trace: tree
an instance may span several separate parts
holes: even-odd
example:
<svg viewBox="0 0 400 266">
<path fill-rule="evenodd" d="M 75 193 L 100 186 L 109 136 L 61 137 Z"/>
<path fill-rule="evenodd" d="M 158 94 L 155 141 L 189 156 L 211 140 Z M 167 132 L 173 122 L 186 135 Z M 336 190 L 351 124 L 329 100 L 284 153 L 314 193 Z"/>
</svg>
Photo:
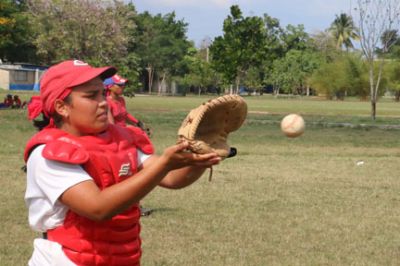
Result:
<svg viewBox="0 0 400 266">
<path fill-rule="evenodd" d="M 151 94 L 153 84 L 154 76 L 154 70 L 157 66 L 158 61 L 157 54 L 158 48 L 155 44 L 155 40 L 156 36 L 160 34 L 160 27 L 157 27 L 157 24 L 155 20 L 160 18 L 160 16 L 154 17 L 147 11 L 143 13 L 138 15 L 136 19 L 136 23 L 137 27 L 135 37 L 137 41 L 133 48 L 134 51 L 140 51 L 141 57 L 141 67 L 147 71 L 147 82 L 149 94 Z"/>
<path fill-rule="evenodd" d="M 210 87 L 216 88 L 218 84 L 219 80 L 218 73 L 212 70 L 210 62 L 209 63 L 204 55 L 204 49 L 196 50 L 193 46 L 185 57 L 186 64 L 188 65 L 189 69 L 188 73 L 186 74 L 179 80 L 182 85 L 186 87 L 192 87 L 196 89 L 199 95 Z"/>
<path fill-rule="evenodd" d="M 333 37 L 331 33 L 327 30 L 323 31 L 320 31 L 316 33 L 311 36 L 311 42 L 310 46 L 313 47 L 311 48 L 321 55 L 324 59 L 326 63 L 334 61 L 339 55 L 340 57 L 341 51 L 337 49 L 336 48 L 336 42 Z"/>
<path fill-rule="evenodd" d="M 281 27 L 278 19 L 272 17 L 267 14 L 263 14 L 263 19 L 265 34 L 264 38 L 265 46 L 265 51 L 263 54 L 263 63 L 264 69 L 271 65 L 274 60 L 283 56 L 287 47 L 284 40 L 283 41 L 285 32 Z"/>
<path fill-rule="evenodd" d="M 343 61 L 337 60 L 331 62 L 325 63 L 318 68 L 313 74 L 310 80 L 311 86 L 320 94 L 324 94 L 327 99 L 332 99 L 336 96 L 339 99 L 343 99 L 343 97 L 347 88 L 345 68 L 344 67 Z"/>
<path fill-rule="evenodd" d="M 126 7 L 122 1 L 89 0 L 85 1 L 73 0 L 60 0 L 56 1 L 44 0 L 29 0 L 29 9 L 32 19 L 33 27 L 35 30 L 35 44 L 38 49 L 38 55 L 42 57 L 45 63 L 50 64 L 67 59 L 72 58 L 80 59 L 96 65 L 114 63 L 115 59 L 124 58 L 127 56 L 127 47 L 129 35 L 131 28 L 135 26 L 129 18 L 136 15 L 132 9 Z"/>
<path fill-rule="evenodd" d="M 145 12 L 137 17 L 136 21 L 138 26 L 137 31 L 137 44 L 135 48 L 136 53 L 141 54 L 141 64 L 148 74 L 148 85 L 150 94 L 155 73 L 159 79 L 159 94 L 161 91 L 161 86 L 169 76 L 182 76 L 188 71 L 183 59 L 192 45 L 186 38 L 187 23 L 182 20 L 176 20 L 176 16 L 174 12 L 167 14 L 163 16 L 160 14 L 153 16 L 147 12 Z"/>
<path fill-rule="evenodd" d="M 359 36 L 358 31 L 354 24 L 352 17 L 348 15 L 345 13 L 341 13 L 340 15 L 336 15 L 335 19 L 332 23 L 329 29 L 330 32 L 336 41 L 336 49 L 340 49 L 344 46 L 347 50 L 350 48 L 354 48 L 354 46 L 352 42 L 352 40 L 359 40 Z"/>
<path fill-rule="evenodd" d="M 265 53 L 265 36 L 264 21 L 259 17 L 254 16 L 248 17 L 243 16 L 239 6 L 233 5 L 230 9 L 231 14 L 224 20 L 223 29 L 224 35 L 216 38 L 210 48 L 213 66 L 218 72 L 222 73 L 227 82 L 236 84 L 236 92 L 238 92 L 240 83 L 245 77 L 249 68 L 254 65 L 260 64 Z"/>
<path fill-rule="evenodd" d="M 2 0 L 0 3 L 0 58 L 2 61 L 19 62 L 28 62 L 35 63 L 37 60 L 35 47 L 32 42 L 33 39 L 31 33 L 31 29 L 29 23 L 28 16 L 26 12 L 26 6 L 25 1 Z"/>
<path fill-rule="evenodd" d="M 244 86 L 252 91 L 257 91 L 261 93 L 259 94 L 262 94 L 263 80 L 263 73 L 262 66 L 251 66 L 248 70 L 246 76 L 243 81 Z"/>
<path fill-rule="evenodd" d="M 400 39 L 398 35 L 398 30 L 390 30 L 392 31 L 388 31 L 384 32 L 381 38 L 381 43 L 388 43 L 389 48 L 388 49 L 386 53 L 383 50 L 379 48 L 376 49 L 377 56 L 380 58 L 391 59 L 400 59 Z"/>
<path fill-rule="evenodd" d="M 302 24 L 296 26 L 289 24 L 283 32 L 282 37 L 283 45 L 285 49 L 285 53 L 291 50 L 304 50 L 308 48 L 308 43 L 309 35 L 305 32 L 304 27 Z"/>
<path fill-rule="evenodd" d="M 314 70 L 318 67 L 320 59 L 318 54 L 313 46 L 309 36 L 304 30 L 304 25 L 299 25 L 295 26 L 289 24 L 285 29 L 280 31 L 278 37 L 281 44 L 281 49 L 279 55 L 272 63 L 268 62 L 272 67 L 271 71 L 264 78 L 264 84 L 273 84 L 275 95 L 281 92 L 290 93 L 296 93 L 309 95 L 309 86 L 307 80 Z"/>
<path fill-rule="evenodd" d="M 362 58 L 361 53 L 344 53 L 340 58 L 343 62 L 343 67 L 346 80 L 346 95 L 353 96 L 358 96 L 362 100 L 366 100 L 369 94 L 368 91 L 368 78 L 366 66 L 365 62 Z"/>
<path fill-rule="evenodd" d="M 287 32 L 280 26 L 279 20 L 268 15 L 265 13 L 263 17 L 265 33 L 264 42 L 264 51 L 262 54 L 262 62 L 261 64 L 262 72 L 260 73 L 262 81 L 263 86 L 268 86 L 274 83 L 272 77 L 274 74 L 273 69 L 275 61 L 284 56 L 287 51 L 287 45 L 284 40 Z M 258 78 L 258 75 L 252 75 L 253 77 Z M 257 71 L 257 66 L 254 67 Z"/>
<path fill-rule="evenodd" d="M 281 58 L 273 62 L 273 69 L 271 77 L 271 80 L 275 88 L 276 95 L 281 91 L 289 93 L 309 94 L 309 88 L 308 79 L 312 74 L 319 66 L 321 64 L 321 60 L 318 56 L 318 54 L 310 50 L 301 51 L 299 50 L 293 49 L 286 53 L 285 57 Z"/>
<path fill-rule="evenodd" d="M 398 61 L 394 61 L 390 62 L 385 66 L 388 78 L 388 88 L 393 92 L 394 92 L 395 97 L 395 101 L 398 102 L 400 101 L 400 74 L 399 76 L 400 70 L 400 62 Z"/>
<path fill-rule="evenodd" d="M 394 43 L 393 38 L 389 35 L 394 33 L 393 29 L 398 29 L 400 25 L 400 2 L 397 0 L 377 0 L 373 1 L 369 0 L 358 0 L 357 2 L 358 20 L 360 32 L 360 42 L 362 51 L 368 65 L 371 108 L 371 116 L 374 121 L 376 118 L 376 109 L 378 92 L 381 84 L 380 85 L 384 64 L 384 57 L 377 59 L 377 49 L 378 47 L 382 54 L 386 54 Z M 379 69 L 375 70 L 375 63 L 376 59 L 379 63 L 378 68 Z M 390 34 L 385 36 L 384 34 Z"/>
<path fill-rule="evenodd" d="M 311 84 L 320 94 L 325 94 L 327 98 L 331 99 L 334 97 L 341 100 L 347 95 L 359 96 L 362 100 L 366 99 L 368 92 L 368 79 L 365 74 L 365 64 L 360 54 L 352 53 L 342 53 L 341 55 L 336 57 L 333 61 L 326 62 L 319 67 L 312 75 L 310 79 Z"/>
</svg>

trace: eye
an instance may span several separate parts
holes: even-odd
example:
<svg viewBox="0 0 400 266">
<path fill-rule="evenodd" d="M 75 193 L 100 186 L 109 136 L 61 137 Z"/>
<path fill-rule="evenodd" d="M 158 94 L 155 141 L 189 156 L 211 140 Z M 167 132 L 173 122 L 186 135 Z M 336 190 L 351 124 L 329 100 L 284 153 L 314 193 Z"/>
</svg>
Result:
<svg viewBox="0 0 400 266">
<path fill-rule="evenodd" d="M 89 93 L 85 96 L 88 98 L 93 99 L 97 97 L 97 93 Z"/>
</svg>

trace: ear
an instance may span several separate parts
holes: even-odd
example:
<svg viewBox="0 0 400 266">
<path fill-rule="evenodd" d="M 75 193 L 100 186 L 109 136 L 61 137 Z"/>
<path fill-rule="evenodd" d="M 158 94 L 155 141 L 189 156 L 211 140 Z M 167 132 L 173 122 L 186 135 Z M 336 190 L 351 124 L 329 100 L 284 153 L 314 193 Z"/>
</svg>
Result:
<svg viewBox="0 0 400 266">
<path fill-rule="evenodd" d="M 57 99 L 54 104 L 55 112 L 59 114 L 61 116 L 65 118 L 67 118 L 69 115 L 69 107 L 63 100 Z"/>
</svg>

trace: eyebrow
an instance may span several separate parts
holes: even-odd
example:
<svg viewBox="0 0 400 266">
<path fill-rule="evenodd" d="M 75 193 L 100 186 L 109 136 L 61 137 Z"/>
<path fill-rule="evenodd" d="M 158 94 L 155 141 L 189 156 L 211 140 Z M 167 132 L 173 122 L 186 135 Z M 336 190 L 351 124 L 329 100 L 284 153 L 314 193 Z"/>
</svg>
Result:
<svg viewBox="0 0 400 266">
<path fill-rule="evenodd" d="M 83 93 L 92 94 L 93 93 L 97 93 L 103 91 L 103 89 L 89 89 L 91 90 L 87 90 L 83 91 Z"/>
</svg>

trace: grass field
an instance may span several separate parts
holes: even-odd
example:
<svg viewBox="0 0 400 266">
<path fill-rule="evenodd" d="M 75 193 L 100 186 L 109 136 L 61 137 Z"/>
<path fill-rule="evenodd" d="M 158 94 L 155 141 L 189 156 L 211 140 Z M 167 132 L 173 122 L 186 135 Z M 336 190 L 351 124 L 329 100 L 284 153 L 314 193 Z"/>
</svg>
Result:
<svg viewBox="0 0 400 266">
<path fill-rule="evenodd" d="M 224 161 L 214 168 L 212 183 L 207 181 L 207 174 L 195 184 L 183 190 L 174 191 L 158 188 L 141 202 L 146 207 L 155 209 L 154 213 L 142 219 L 143 257 L 141 264 L 146 265 L 398 265 L 400 260 L 400 226 L 399 129 L 383 129 L 384 125 L 398 126 L 400 117 L 400 104 L 387 100 L 378 103 L 378 119 L 374 122 L 369 118 L 370 107 L 368 102 L 350 101 L 339 102 L 314 99 L 274 99 L 268 96 L 245 98 L 249 106 L 249 116 L 243 127 L 229 137 L 230 144 L 238 149 L 238 156 Z M 1 232 L 0 237 L 0 265 L 25 265 L 32 251 L 32 242 L 37 233 L 32 232 L 27 223 L 26 210 L 23 199 L 25 187 L 25 175 L 20 169 L 23 164 L 22 155 L 25 143 L 35 131 L 26 118 L 26 110 L 0 110 L 0 183 L 2 190 L 0 197 Z M 153 139 L 158 153 L 175 142 L 177 129 L 188 110 L 205 101 L 208 97 L 168 97 L 138 96 L 127 100 L 129 110 L 152 127 L 155 133 Z M 304 135 L 295 139 L 289 139 L 283 136 L 279 129 L 279 120 L 290 112 L 302 113 L 308 127 Z M 21 93 L 22 99 L 30 95 Z"/>
</svg>

